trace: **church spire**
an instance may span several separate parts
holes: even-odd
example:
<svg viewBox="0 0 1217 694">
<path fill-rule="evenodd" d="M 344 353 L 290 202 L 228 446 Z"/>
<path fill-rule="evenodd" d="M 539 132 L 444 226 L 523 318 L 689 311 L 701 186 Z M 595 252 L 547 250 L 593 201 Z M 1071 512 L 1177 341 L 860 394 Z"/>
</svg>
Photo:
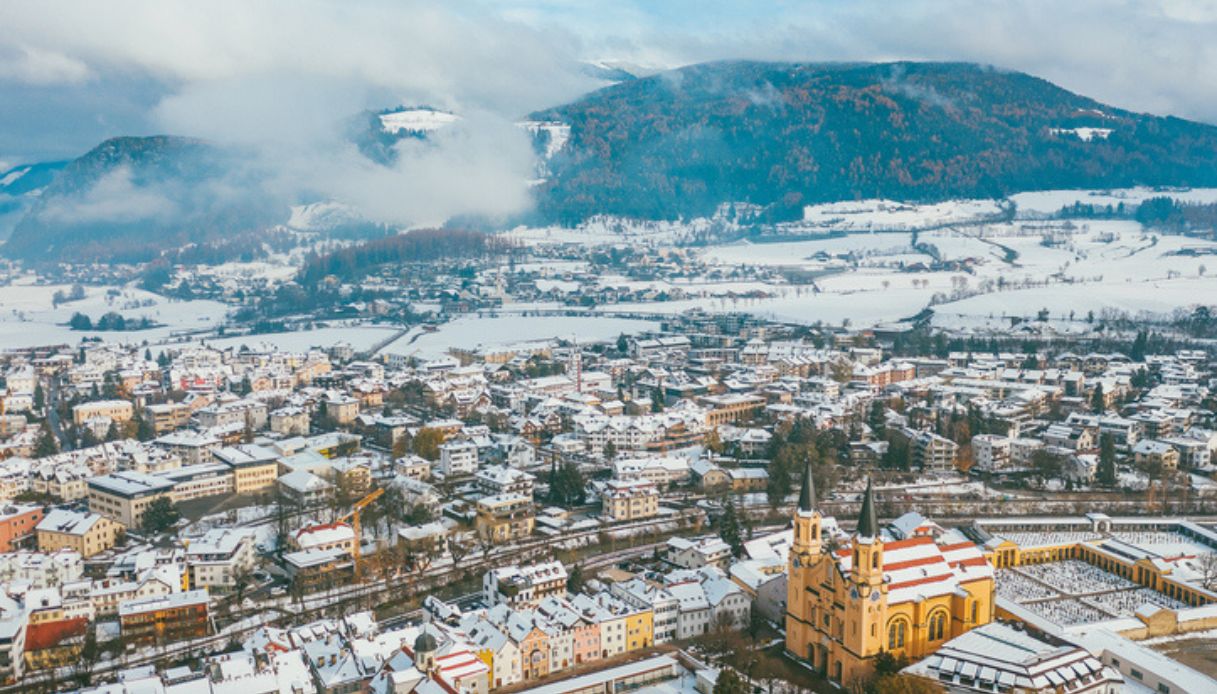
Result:
<svg viewBox="0 0 1217 694">
<path fill-rule="evenodd" d="M 878 537 L 879 530 L 873 495 L 872 480 L 868 478 L 867 488 L 865 492 L 857 525 L 857 535 L 860 537 Z"/>
<path fill-rule="evenodd" d="M 798 505 L 798 511 L 803 512 L 811 512 L 814 510 L 815 498 L 815 492 L 811 461 L 809 460 L 806 465 L 802 482 Z"/>
</svg>

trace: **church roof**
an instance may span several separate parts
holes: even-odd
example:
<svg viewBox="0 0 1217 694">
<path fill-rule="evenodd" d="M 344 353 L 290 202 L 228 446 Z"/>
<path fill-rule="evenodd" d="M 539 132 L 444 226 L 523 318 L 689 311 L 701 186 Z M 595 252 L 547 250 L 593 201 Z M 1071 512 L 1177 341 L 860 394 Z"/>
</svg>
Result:
<svg viewBox="0 0 1217 694">
<path fill-rule="evenodd" d="M 798 510 L 808 512 L 812 511 L 814 507 L 815 497 L 814 481 L 812 477 L 812 463 L 808 461 L 805 468 L 798 505 Z"/>
<path fill-rule="evenodd" d="M 862 537 L 879 537 L 879 528 L 873 496 L 873 488 L 871 480 L 869 478 L 864 496 L 857 526 L 857 536 Z"/>
</svg>

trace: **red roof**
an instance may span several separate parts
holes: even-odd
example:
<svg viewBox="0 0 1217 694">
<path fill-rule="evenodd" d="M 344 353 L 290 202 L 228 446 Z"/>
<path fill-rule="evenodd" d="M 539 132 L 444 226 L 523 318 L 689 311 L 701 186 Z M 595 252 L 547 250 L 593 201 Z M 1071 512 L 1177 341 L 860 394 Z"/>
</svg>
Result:
<svg viewBox="0 0 1217 694">
<path fill-rule="evenodd" d="M 26 635 L 25 647 L 26 651 L 35 651 L 56 646 L 66 639 L 85 635 L 88 624 L 87 618 L 81 617 L 77 618 L 29 625 Z"/>
</svg>

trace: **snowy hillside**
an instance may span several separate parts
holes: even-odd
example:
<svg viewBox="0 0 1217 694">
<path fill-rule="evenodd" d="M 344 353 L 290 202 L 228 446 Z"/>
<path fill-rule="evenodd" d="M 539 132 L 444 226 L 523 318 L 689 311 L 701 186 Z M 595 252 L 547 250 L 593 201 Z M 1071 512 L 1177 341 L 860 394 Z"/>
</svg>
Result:
<svg viewBox="0 0 1217 694">
<path fill-rule="evenodd" d="M 426 108 L 402 109 L 401 110 L 382 114 L 379 117 L 384 132 L 392 134 L 424 134 L 440 129 L 460 120 L 460 116 L 452 113 Z"/>
</svg>

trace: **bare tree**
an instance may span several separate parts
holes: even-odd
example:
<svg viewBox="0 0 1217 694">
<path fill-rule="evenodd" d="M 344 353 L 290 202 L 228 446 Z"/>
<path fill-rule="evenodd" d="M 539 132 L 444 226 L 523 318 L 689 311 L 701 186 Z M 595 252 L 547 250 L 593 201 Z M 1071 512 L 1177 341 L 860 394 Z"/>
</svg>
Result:
<svg viewBox="0 0 1217 694">
<path fill-rule="evenodd" d="M 1217 588 L 1217 552 L 1208 552 L 1198 556 L 1198 564 L 1201 575 L 1201 581 L 1203 586 L 1207 589 L 1212 589 Z"/>
</svg>

